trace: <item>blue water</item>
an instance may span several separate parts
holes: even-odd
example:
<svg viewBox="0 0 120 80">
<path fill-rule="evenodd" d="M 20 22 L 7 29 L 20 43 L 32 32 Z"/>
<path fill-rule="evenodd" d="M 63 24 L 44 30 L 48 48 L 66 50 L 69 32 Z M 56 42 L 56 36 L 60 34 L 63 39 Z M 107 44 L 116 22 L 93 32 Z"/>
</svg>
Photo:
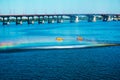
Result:
<svg viewBox="0 0 120 80">
<path fill-rule="evenodd" d="M 16 52 L 18 51 L 3 53 L 5 54 L 0 54 L 0 80 L 120 80 L 120 47 L 115 46 L 113 47 L 106 47 L 94 48 L 76 49 L 62 49 L 54 50 L 56 49 L 50 50 L 34 50 L 22 51 Z"/>
<path fill-rule="evenodd" d="M 119 21 L 115 22 L 102 22 L 90 23 L 86 22 L 74 23 L 69 24 L 71 23 L 56 24 L 58 23 L 52 24 L 42 24 L 38 25 L 37 23 L 33 25 L 24 24 L 22 25 L 17 25 L 13 24 L 5 26 L 2 26 L 1 24 L 0 31 L 0 43 L 3 43 L 9 47 L 6 47 L 6 49 L 11 48 L 18 48 L 35 47 L 51 46 L 55 46 L 72 45 L 84 45 L 89 44 L 87 45 L 105 44 L 119 44 L 120 42 L 120 32 L 119 34 L 120 28 L 120 22 Z M 64 41 L 60 42 L 56 41 L 57 36 L 58 37 L 60 37 L 64 39 Z M 77 38 L 79 36 L 83 38 L 83 41 L 78 41 Z M 8 45 L 9 43 L 11 45 Z"/>
<path fill-rule="evenodd" d="M 6 47 L 5 46 L 5 51 L 0 51 L 0 80 L 120 80 L 120 46 L 95 47 L 97 43 L 98 44 L 120 44 L 120 22 L 98 22 L 94 23 L 80 22 L 81 23 L 76 23 L 68 24 L 70 23 L 56 24 L 43 24 L 37 25 L 39 24 L 29 25 L 26 24 L 22 25 L 17 25 L 13 24 L 6 26 L 0 26 L 0 43 L 7 43 L 8 46 L 11 45 L 15 45 L 10 47 Z M 95 46 L 90 48 L 58 49 L 25 49 L 17 50 L 14 48 L 20 48 L 33 47 L 56 46 L 65 46 L 68 45 L 86 45 Z M 56 41 L 56 37 L 60 37 L 64 38 L 64 41 L 60 42 Z M 83 37 L 83 41 L 78 41 L 75 39 L 79 36 Z M 2 46 L 0 49 L 3 50 Z M 10 48 L 13 50 L 8 50 Z"/>
</svg>

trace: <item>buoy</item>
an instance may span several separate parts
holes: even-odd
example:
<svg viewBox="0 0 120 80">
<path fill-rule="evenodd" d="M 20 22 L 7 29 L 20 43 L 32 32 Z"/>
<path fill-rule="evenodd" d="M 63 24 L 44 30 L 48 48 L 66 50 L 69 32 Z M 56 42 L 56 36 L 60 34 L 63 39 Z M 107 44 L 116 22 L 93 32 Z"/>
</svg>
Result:
<svg viewBox="0 0 120 80">
<path fill-rule="evenodd" d="M 59 37 L 57 37 L 56 40 L 60 42 L 63 41 L 63 38 Z"/>
<path fill-rule="evenodd" d="M 79 36 L 77 38 L 78 41 L 83 41 L 83 38 Z"/>
</svg>

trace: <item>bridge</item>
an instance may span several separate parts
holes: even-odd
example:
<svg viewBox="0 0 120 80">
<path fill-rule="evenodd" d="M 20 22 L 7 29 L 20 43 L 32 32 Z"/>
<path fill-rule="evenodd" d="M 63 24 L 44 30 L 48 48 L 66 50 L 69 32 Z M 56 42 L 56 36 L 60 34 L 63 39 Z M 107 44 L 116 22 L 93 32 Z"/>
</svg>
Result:
<svg viewBox="0 0 120 80">
<path fill-rule="evenodd" d="M 3 25 L 7 25 L 11 23 L 9 22 L 15 22 L 18 26 L 18 24 L 22 24 L 23 22 L 27 22 L 29 24 L 34 24 L 34 22 L 38 22 L 38 24 L 44 24 L 45 22 L 50 23 L 55 23 L 55 22 L 59 23 L 63 23 L 65 19 L 66 20 L 69 20 L 70 23 L 73 23 L 78 22 L 82 20 L 87 20 L 89 22 L 96 22 L 97 20 L 101 20 L 106 22 L 109 21 L 120 21 L 120 14 L 16 14 L 14 15 L 0 15 L 0 22 L 4 23 L 3 24 Z"/>
</svg>

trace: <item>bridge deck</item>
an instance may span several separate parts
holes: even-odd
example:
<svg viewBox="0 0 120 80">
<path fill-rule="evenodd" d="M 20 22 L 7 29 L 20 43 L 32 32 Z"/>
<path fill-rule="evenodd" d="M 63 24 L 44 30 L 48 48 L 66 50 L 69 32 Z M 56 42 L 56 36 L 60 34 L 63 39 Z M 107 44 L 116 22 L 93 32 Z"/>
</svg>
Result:
<svg viewBox="0 0 120 80">
<path fill-rule="evenodd" d="M 13 17 L 11 16 L 16 17 L 20 16 L 18 17 L 27 16 L 25 17 L 32 16 L 69 16 L 76 15 L 74 16 L 83 15 L 116 15 L 120 16 L 120 14 L 0 14 L 0 17 Z"/>
</svg>

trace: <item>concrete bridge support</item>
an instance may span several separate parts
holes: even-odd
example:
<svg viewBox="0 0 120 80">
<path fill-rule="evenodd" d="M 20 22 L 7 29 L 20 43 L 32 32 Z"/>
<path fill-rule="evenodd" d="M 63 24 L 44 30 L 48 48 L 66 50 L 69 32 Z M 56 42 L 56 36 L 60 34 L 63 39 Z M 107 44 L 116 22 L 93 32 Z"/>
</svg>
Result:
<svg viewBox="0 0 120 80">
<path fill-rule="evenodd" d="M 102 15 L 103 19 L 103 21 L 111 21 L 112 20 L 112 16 L 108 15 Z"/>
<path fill-rule="evenodd" d="M 108 15 L 107 21 L 112 21 L 112 16 L 110 16 Z"/>
<path fill-rule="evenodd" d="M 118 21 L 120 21 L 120 15 L 118 15 L 116 16 Z"/>
<path fill-rule="evenodd" d="M 57 16 L 57 23 L 62 23 L 63 21 L 63 16 Z"/>
<path fill-rule="evenodd" d="M 7 25 L 10 24 L 10 20 L 9 17 L 3 17 L 3 25 Z"/>
<path fill-rule="evenodd" d="M 54 16 L 48 16 L 48 23 L 54 23 Z"/>
<path fill-rule="evenodd" d="M 96 22 L 96 16 L 94 15 L 90 15 L 86 16 L 88 17 L 88 22 Z"/>
<path fill-rule="evenodd" d="M 113 21 L 118 21 L 118 19 L 116 15 L 114 16 L 113 17 Z"/>
<path fill-rule="evenodd" d="M 28 16 L 28 24 L 34 24 L 34 16 Z"/>
<path fill-rule="evenodd" d="M 75 18 L 75 22 L 79 22 L 79 16 L 76 16 Z"/>
<path fill-rule="evenodd" d="M 40 24 L 40 16 L 38 16 L 38 24 Z"/>
<path fill-rule="evenodd" d="M 79 22 L 79 16 L 70 16 L 70 22 L 72 23 Z"/>
<path fill-rule="evenodd" d="M 16 17 L 16 25 L 21 24 L 22 24 L 22 17 Z"/>
<path fill-rule="evenodd" d="M 38 16 L 38 24 L 44 24 L 45 23 L 45 19 L 44 16 Z"/>
<path fill-rule="evenodd" d="M 120 15 L 116 15 L 114 16 L 113 17 L 113 21 L 120 21 Z"/>
</svg>

